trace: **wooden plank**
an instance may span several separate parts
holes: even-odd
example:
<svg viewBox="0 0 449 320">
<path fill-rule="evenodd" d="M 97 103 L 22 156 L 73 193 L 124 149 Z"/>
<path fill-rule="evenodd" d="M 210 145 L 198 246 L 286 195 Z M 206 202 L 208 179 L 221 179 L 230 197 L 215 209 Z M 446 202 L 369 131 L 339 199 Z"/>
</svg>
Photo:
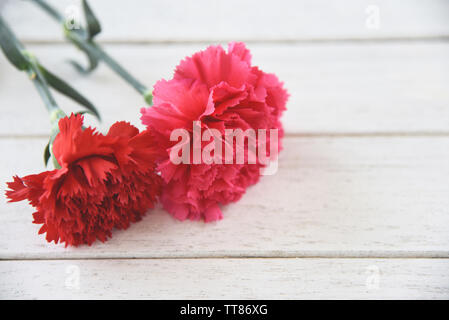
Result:
<svg viewBox="0 0 449 320">
<path fill-rule="evenodd" d="M 448 259 L 270 259 L 163 259 L 147 260 L 80 260 L 58 261 L 0 261 L 0 298 L 5 299 L 193 299 L 441 299 L 449 299 L 449 277 L 447 272 L 449 265 Z"/>
<path fill-rule="evenodd" d="M 353 0 L 349 1 L 323 0 L 281 0 L 277 1 L 261 0 L 240 1 L 236 0 L 221 1 L 199 0 L 192 2 L 177 0 L 164 1 L 130 0 L 125 3 L 112 5 L 108 0 L 90 1 L 101 22 L 104 30 L 99 39 L 106 41 L 136 42 L 161 41 L 215 41 L 240 40 L 273 41 L 347 39 L 376 39 L 437 37 L 449 35 L 449 24 L 447 18 L 449 3 L 444 0 L 408 0 L 406 4 L 398 0 Z M 53 21 L 31 3 L 20 1 L 8 1 L 3 10 L 5 16 L 12 24 L 22 38 L 31 41 L 62 41 L 62 32 Z M 66 0 L 49 0 L 70 18 L 77 9 L 80 1 Z"/>
<path fill-rule="evenodd" d="M 240 201 L 224 208 L 224 220 L 214 223 L 176 221 L 161 209 L 153 210 L 141 221 L 125 231 L 115 231 L 111 240 L 88 247 L 70 248 L 46 243 L 45 239 L 37 234 L 39 226 L 31 224 L 33 209 L 26 203 L 9 204 L 0 202 L 0 259 L 113 258 L 188 257 L 420 257 L 449 257 L 449 161 L 449 137 L 351 138 L 290 138 L 286 139 L 278 170 L 275 175 L 263 177 L 260 183 L 250 188 Z M 3 154 L 0 181 L 9 181 L 14 173 L 21 175 L 42 171 L 41 153 L 45 144 L 45 139 L 0 139 L 0 149 L 9 151 Z M 1 184 L 1 195 L 6 185 Z"/>
<path fill-rule="evenodd" d="M 288 134 L 405 133 L 428 133 L 449 132 L 449 43 L 424 43 L 346 44 L 269 45 L 261 44 L 250 44 L 255 63 L 268 72 L 274 72 L 284 81 L 291 95 L 287 111 L 283 119 Z M 127 120 L 138 126 L 140 114 L 139 110 L 144 104 L 140 96 L 107 68 L 102 66 L 88 78 L 78 74 L 65 62 L 69 57 L 83 61 L 84 57 L 73 48 L 67 45 L 56 46 L 34 45 L 29 47 L 42 61 L 45 65 L 76 87 L 96 104 L 104 118 L 103 130 L 117 120 Z M 18 72 L 0 57 L 0 103 L 3 112 L 0 121 L 0 135 L 46 135 L 49 131 L 47 116 L 37 93 L 24 74 Z M 181 59 L 204 47 L 203 45 L 156 45 L 146 46 L 112 45 L 106 49 L 138 78 L 151 87 L 160 78 L 170 78 L 175 67 Z M 65 110 L 79 110 L 74 103 L 65 99 L 58 99 Z"/>
</svg>

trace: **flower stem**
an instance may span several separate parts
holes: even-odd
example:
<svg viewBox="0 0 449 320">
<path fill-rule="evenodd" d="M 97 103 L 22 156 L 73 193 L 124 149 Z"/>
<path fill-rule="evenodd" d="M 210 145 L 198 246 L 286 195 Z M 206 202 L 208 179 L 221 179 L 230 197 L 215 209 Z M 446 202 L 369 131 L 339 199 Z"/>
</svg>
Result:
<svg viewBox="0 0 449 320">
<path fill-rule="evenodd" d="M 35 87 L 42 99 L 50 115 L 50 120 L 53 125 L 59 121 L 59 119 L 66 116 L 60 107 L 59 107 L 49 89 L 49 85 L 39 69 L 38 62 L 34 55 L 28 51 L 22 49 L 22 53 L 27 60 L 29 64 L 29 66 L 26 71 L 33 83 Z"/>
<path fill-rule="evenodd" d="M 150 89 L 144 85 L 121 66 L 118 62 L 105 52 L 102 47 L 93 41 L 93 39 L 88 39 L 85 35 L 88 33 L 81 27 L 74 29 L 66 28 L 66 20 L 58 11 L 43 0 L 32 0 L 58 22 L 62 24 L 66 38 L 99 60 L 103 61 L 106 64 L 124 80 L 143 96 L 144 100 L 150 105 L 152 104 L 152 93 Z"/>
<path fill-rule="evenodd" d="M 29 77 L 32 81 L 41 97 L 49 113 L 53 123 L 54 114 L 60 115 L 63 114 L 62 110 L 58 106 L 49 89 L 49 86 L 39 67 L 38 61 L 34 55 L 25 49 L 23 45 L 18 39 L 4 19 L 0 15 L 0 30 L 2 31 L 0 37 L 0 46 L 8 59 L 16 68 L 27 73 Z"/>
<path fill-rule="evenodd" d="M 61 168 L 53 153 L 53 143 L 56 136 L 59 132 L 59 128 L 58 124 L 60 119 L 67 116 L 64 112 L 57 104 L 54 98 L 49 89 L 48 84 L 41 72 L 38 66 L 37 59 L 30 52 L 23 50 L 22 53 L 27 59 L 29 63 L 29 67 L 26 71 L 33 83 L 35 87 L 42 99 L 49 113 L 50 120 L 51 126 L 51 130 L 49 144 L 49 149 L 52 161 L 55 168 L 57 169 Z"/>
<path fill-rule="evenodd" d="M 50 92 L 47 84 L 45 80 L 34 69 L 35 68 L 31 68 L 26 71 L 29 76 L 42 99 L 47 109 L 50 114 L 54 111 L 59 109 L 59 108 L 56 102 Z"/>
<path fill-rule="evenodd" d="M 31 67 L 26 71 L 32 81 L 34 85 L 41 97 L 49 113 L 51 126 L 51 130 L 49 144 L 49 149 L 52 161 L 55 168 L 57 169 L 61 168 L 53 153 L 53 143 L 56 136 L 59 132 L 59 128 L 58 124 L 60 119 L 67 116 L 64 112 L 57 104 L 50 91 L 47 83 L 45 79 L 40 72 L 38 67 L 37 67 L 35 58 L 31 58 L 30 63 Z M 26 51 L 27 56 L 30 54 Z"/>
<path fill-rule="evenodd" d="M 53 153 L 53 142 L 59 130 L 58 125 L 59 119 L 66 116 L 64 112 L 59 108 L 49 89 L 49 85 L 45 77 L 42 73 L 37 59 L 31 52 L 27 51 L 6 23 L 0 15 L 0 47 L 9 61 L 19 70 L 27 73 L 30 79 L 33 83 L 44 103 L 50 116 L 51 127 L 51 133 L 49 142 L 44 153 L 44 159 L 46 164 L 50 155 L 56 169 L 60 167 Z"/>
</svg>

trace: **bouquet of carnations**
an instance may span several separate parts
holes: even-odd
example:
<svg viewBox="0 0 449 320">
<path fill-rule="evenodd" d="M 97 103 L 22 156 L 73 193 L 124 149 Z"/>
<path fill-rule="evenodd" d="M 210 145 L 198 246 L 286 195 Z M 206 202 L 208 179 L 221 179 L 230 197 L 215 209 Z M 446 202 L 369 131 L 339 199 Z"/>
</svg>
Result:
<svg viewBox="0 0 449 320">
<path fill-rule="evenodd" d="M 99 62 L 105 63 L 142 95 L 147 106 L 140 109 L 142 122 L 147 130 L 140 131 L 129 123 L 121 121 L 114 123 L 105 135 L 92 128 L 83 126 L 83 114 L 87 112 L 99 118 L 99 113 L 92 103 L 74 88 L 41 65 L 35 56 L 24 48 L 4 20 L 0 16 L 0 44 L 5 55 L 16 68 L 27 73 L 41 96 L 49 112 L 51 128 L 49 141 L 44 153 L 45 164 L 51 159 L 55 169 L 21 177 L 15 176 L 6 193 L 11 202 L 26 200 L 35 208 L 34 223 L 42 225 L 38 233 L 46 233 L 46 241 L 70 245 L 91 244 L 98 239 L 103 242 L 112 236 L 112 229 L 127 229 L 132 222 L 137 222 L 159 201 L 168 213 L 180 220 L 190 219 L 208 222 L 222 219 L 221 206 L 240 199 L 248 187 L 258 182 L 261 175 L 271 174 L 280 148 L 283 131 L 280 119 L 286 105 L 288 95 L 282 84 L 274 74 L 266 73 L 251 64 L 251 55 L 244 43 L 236 42 L 229 43 L 227 51 L 217 44 L 182 60 L 176 68 L 172 79 L 158 81 L 151 91 L 122 67 L 95 41 L 95 37 L 101 30 L 100 24 L 86 1 L 82 1 L 86 24 L 83 28 L 71 29 L 63 16 L 43 0 L 32 0 L 62 25 L 67 39 L 87 54 L 89 67 L 72 62 L 79 71 L 87 74 L 95 69 Z M 56 90 L 79 103 L 86 110 L 66 115 L 52 96 L 51 89 Z"/>
</svg>

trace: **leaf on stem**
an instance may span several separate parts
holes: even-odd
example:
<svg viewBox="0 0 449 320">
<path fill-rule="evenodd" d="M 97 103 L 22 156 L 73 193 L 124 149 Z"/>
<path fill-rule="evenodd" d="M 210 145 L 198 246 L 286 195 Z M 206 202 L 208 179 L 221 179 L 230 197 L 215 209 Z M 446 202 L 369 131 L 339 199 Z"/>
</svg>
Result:
<svg viewBox="0 0 449 320">
<path fill-rule="evenodd" d="M 88 112 L 94 115 L 100 120 L 100 116 L 97 110 L 93 104 L 87 99 L 82 95 L 63 80 L 58 77 L 46 69 L 41 65 L 39 65 L 39 69 L 49 85 L 59 92 L 67 96 L 77 102 L 81 105 L 88 109 Z"/>
<path fill-rule="evenodd" d="M 88 61 L 88 67 L 84 67 L 77 62 L 73 60 L 68 60 L 75 68 L 79 72 L 83 74 L 87 74 L 93 71 L 98 65 L 99 60 L 91 51 L 90 53 L 89 47 L 83 41 L 90 42 L 89 40 L 85 40 L 83 36 L 78 33 L 76 33 L 72 32 L 67 32 L 66 35 L 67 39 L 75 45 L 75 46 L 86 54 Z"/>
<path fill-rule="evenodd" d="M 82 0 L 82 5 L 85 16 L 87 28 L 87 31 L 88 39 L 91 40 L 98 34 L 101 32 L 101 27 L 100 23 L 96 17 L 88 4 L 86 0 Z"/>
<path fill-rule="evenodd" d="M 27 60 L 24 56 L 21 51 L 22 50 L 21 46 L 9 28 L 3 20 L 3 19 L 0 15 L 0 45 L 4 53 L 7 58 L 17 69 L 22 70 L 26 70 L 29 65 Z"/>
<path fill-rule="evenodd" d="M 44 163 L 46 167 L 48 165 L 48 161 L 51 155 L 50 152 L 50 141 L 49 141 L 46 146 L 44 152 Z"/>
<path fill-rule="evenodd" d="M 72 60 L 67 61 L 74 66 L 77 71 L 83 74 L 88 74 L 94 70 L 98 65 L 98 60 L 89 53 L 86 51 L 84 51 L 89 61 L 89 63 L 88 67 L 84 67 L 76 61 Z"/>
</svg>

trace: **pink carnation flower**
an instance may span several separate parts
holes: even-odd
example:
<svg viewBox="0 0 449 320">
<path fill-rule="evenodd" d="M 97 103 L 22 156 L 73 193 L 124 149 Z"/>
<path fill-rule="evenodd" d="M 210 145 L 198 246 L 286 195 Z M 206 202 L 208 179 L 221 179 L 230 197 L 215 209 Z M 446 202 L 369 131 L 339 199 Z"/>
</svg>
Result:
<svg viewBox="0 0 449 320">
<path fill-rule="evenodd" d="M 157 161 L 164 183 L 161 199 L 164 208 L 175 217 L 181 220 L 190 219 L 195 220 L 203 218 L 206 222 L 221 219 L 222 215 L 219 205 L 223 205 L 240 199 L 247 187 L 257 182 L 260 176 L 259 169 L 264 166 L 258 161 L 254 164 L 180 164 L 176 165 L 170 161 L 170 150 L 178 141 L 170 141 L 170 135 L 173 130 L 181 128 L 187 129 L 191 134 L 193 121 L 201 121 L 203 131 L 209 128 L 218 129 L 223 135 L 225 129 L 264 129 L 278 129 L 279 140 L 283 135 L 280 117 L 285 108 L 288 95 L 282 84 L 274 74 L 268 74 L 251 65 L 251 55 L 243 43 L 230 43 L 227 52 L 220 46 L 212 46 L 183 60 L 176 69 L 173 79 L 168 81 L 164 80 L 157 82 L 154 88 L 154 106 L 142 109 L 142 121 L 154 134 L 162 155 Z"/>
</svg>

